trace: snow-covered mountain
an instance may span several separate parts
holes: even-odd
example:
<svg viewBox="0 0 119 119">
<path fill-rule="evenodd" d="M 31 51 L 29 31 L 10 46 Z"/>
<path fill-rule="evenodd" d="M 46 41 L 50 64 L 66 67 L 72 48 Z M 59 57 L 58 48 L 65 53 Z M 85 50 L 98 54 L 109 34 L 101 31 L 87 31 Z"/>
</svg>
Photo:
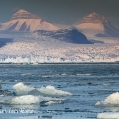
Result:
<svg viewBox="0 0 119 119">
<path fill-rule="evenodd" d="M 42 20 L 35 15 L 23 10 L 21 10 L 16 13 L 15 13 L 12 18 L 10 22 L 4 23 L 0 25 L 0 30 L 7 30 L 7 32 L 5 31 L 1 31 L 0 34 L 0 63 L 35 63 L 33 64 L 42 63 L 67 63 L 65 62 L 71 63 L 78 62 L 76 63 L 83 62 L 114 62 L 118 61 L 119 63 L 119 42 L 118 38 L 106 37 L 104 38 L 96 37 L 97 41 L 98 40 L 102 39 L 103 43 L 99 42 L 96 44 L 91 44 L 91 42 L 87 40 L 86 36 L 81 33 L 81 32 L 74 28 L 68 29 L 59 29 L 55 26 Z M 93 37 L 96 36 L 118 36 L 118 30 L 111 25 L 109 21 L 105 18 L 96 14 L 97 13 L 94 13 L 84 18 L 83 22 L 78 26 L 78 29 L 80 25 L 80 30 L 87 34 L 85 35 L 92 33 Z M 31 31 L 29 32 L 15 32 L 17 31 Z M 83 45 L 86 44 L 88 45 Z"/>
<path fill-rule="evenodd" d="M 37 30 L 56 30 L 60 29 L 56 26 L 50 23 L 44 21 L 37 16 L 33 14 L 21 9 L 22 10 L 20 10 L 14 14 L 9 22 L 4 23 L 0 24 L 0 30 L 15 31 L 24 31 L 31 32 Z"/>
<path fill-rule="evenodd" d="M 111 24 L 109 20 L 103 16 L 101 16 L 98 14 L 96 14 L 95 12 L 83 18 L 82 22 L 79 24 L 75 26 L 82 31 L 87 37 L 119 37 L 119 30 L 117 29 L 113 26 Z"/>
<path fill-rule="evenodd" d="M 80 32 L 76 29 L 75 28 L 72 28 L 68 29 L 63 29 L 52 31 L 38 30 L 33 33 L 40 36 L 46 36 L 52 38 L 57 39 L 61 41 L 63 41 L 79 44 L 93 44 L 91 42 L 87 40 L 86 36 Z"/>
</svg>

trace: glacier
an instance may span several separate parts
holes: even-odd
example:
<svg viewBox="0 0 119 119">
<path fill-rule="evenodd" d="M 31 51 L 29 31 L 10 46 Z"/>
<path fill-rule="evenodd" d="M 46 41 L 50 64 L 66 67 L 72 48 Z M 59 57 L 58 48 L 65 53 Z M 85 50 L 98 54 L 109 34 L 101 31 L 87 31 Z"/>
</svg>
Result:
<svg viewBox="0 0 119 119">
<path fill-rule="evenodd" d="M 40 36 L 36 34 L 32 33 L 17 33 L 11 34 L 7 33 L 0 33 L 0 38 L 12 38 L 13 40 L 12 42 L 8 42 L 2 47 L 0 47 L 0 63 L 25 63 L 29 64 L 31 63 L 35 64 L 42 63 L 71 63 L 90 62 L 115 62 L 119 61 L 119 43 L 118 39 L 109 38 L 107 39 L 101 39 L 103 38 L 99 39 L 105 42 L 104 43 L 88 44 L 76 44 L 59 40 L 46 36 Z"/>
</svg>

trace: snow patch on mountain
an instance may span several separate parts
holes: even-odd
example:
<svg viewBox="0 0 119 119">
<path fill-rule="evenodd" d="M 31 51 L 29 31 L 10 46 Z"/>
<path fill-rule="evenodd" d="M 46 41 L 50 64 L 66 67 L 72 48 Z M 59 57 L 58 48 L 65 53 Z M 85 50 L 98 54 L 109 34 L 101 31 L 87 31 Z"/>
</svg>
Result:
<svg viewBox="0 0 119 119">
<path fill-rule="evenodd" d="M 11 20 L 22 19 L 41 19 L 39 17 L 25 10 L 21 9 L 19 11 L 14 14 L 13 15 Z"/>
</svg>

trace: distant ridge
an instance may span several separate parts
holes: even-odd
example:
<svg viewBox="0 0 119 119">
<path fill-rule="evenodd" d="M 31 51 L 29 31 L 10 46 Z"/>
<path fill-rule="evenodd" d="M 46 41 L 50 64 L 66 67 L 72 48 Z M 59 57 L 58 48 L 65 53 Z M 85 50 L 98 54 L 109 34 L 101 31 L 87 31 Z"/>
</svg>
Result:
<svg viewBox="0 0 119 119">
<path fill-rule="evenodd" d="M 54 31 L 48 31 L 38 30 L 33 33 L 36 34 L 40 36 L 47 36 L 52 38 L 57 39 L 61 41 L 72 42 L 70 43 L 81 44 L 92 44 L 92 42 L 88 41 L 85 35 L 80 32 L 76 29 L 75 28 L 72 28 L 68 29 L 62 29 Z"/>
<path fill-rule="evenodd" d="M 0 24 L 0 30 L 13 31 L 22 31 L 31 32 L 37 30 L 56 30 L 60 29 L 56 26 L 50 23 L 44 21 L 37 16 L 31 13 L 26 11 L 27 10 L 20 9 L 22 10 L 20 10 L 14 14 L 9 22 L 4 23 Z"/>
<path fill-rule="evenodd" d="M 94 12 L 93 13 L 88 15 L 89 16 L 84 17 L 81 23 L 75 26 L 77 27 L 77 28 L 83 32 L 86 36 L 97 37 L 119 37 L 119 30 L 113 26 L 111 24 L 109 20 L 103 16 L 100 15 Z"/>
</svg>

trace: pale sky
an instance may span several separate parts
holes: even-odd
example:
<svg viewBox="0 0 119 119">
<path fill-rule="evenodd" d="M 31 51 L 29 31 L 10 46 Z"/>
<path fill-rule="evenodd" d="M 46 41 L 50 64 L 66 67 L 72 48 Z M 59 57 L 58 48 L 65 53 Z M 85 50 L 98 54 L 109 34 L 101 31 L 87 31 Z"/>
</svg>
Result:
<svg viewBox="0 0 119 119">
<path fill-rule="evenodd" d="M 19 10 L 19 9 L 23 9 L 35 14 L 45 21 L 56 24 L 69 25 L 73 25 L 74 23 L 78 23 L 83 17 L 88 15 L 92 13 L 93 12 L 95 12 L 106 17 L 107 18 L 111 21 L 112 25 L 117 26 L 115 27 L 119 28 L 119 0 L 0 0 L 0 22 L 6 22 L 10 20 L 13 14 Z"/>
</svg>

